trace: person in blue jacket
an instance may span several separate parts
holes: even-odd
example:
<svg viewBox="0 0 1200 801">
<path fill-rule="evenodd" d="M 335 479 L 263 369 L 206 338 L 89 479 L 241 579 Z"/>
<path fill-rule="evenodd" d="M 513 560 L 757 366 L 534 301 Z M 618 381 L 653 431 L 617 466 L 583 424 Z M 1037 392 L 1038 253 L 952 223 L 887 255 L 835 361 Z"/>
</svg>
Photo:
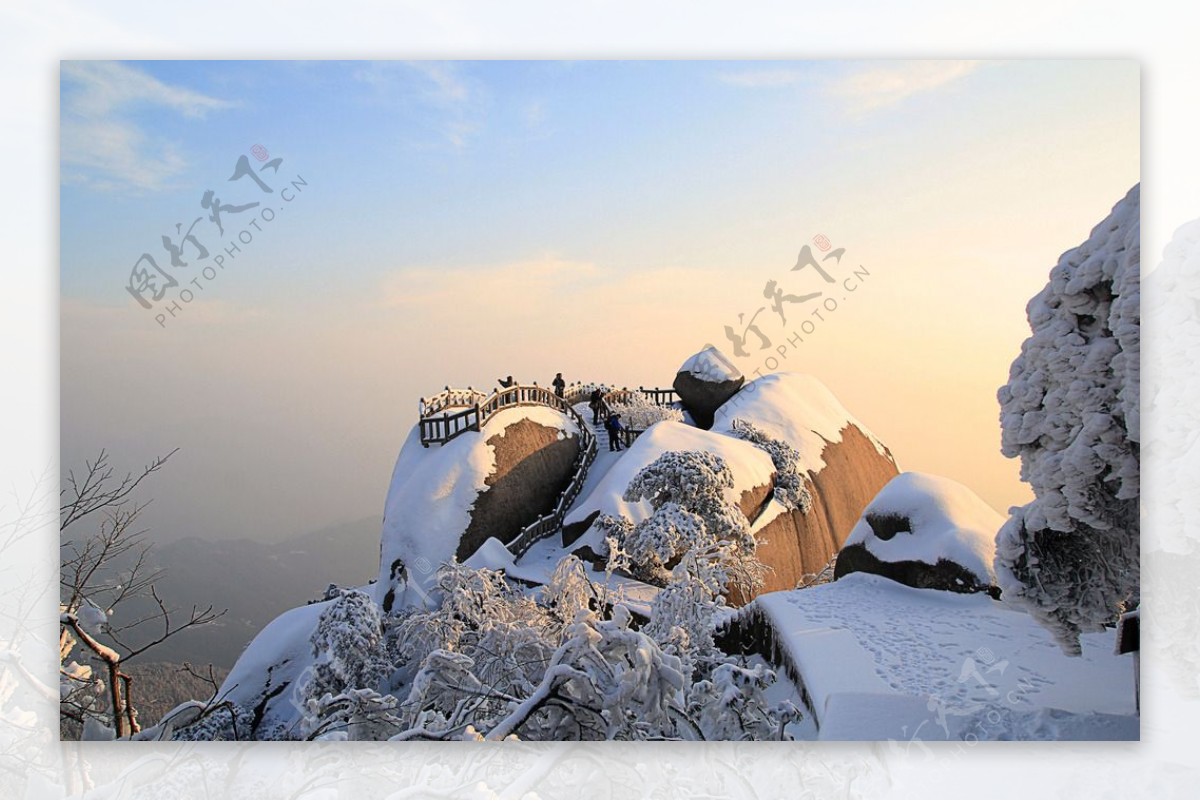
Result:
<svg viewBox="0 0 1200 801">
<path fill-rule="evenodd" d="M 624 429 L 621 423 L 619 414 L 611 414 L 605 423 L 605 427 L 609 435 L 609 451 L 618 451 L 622 450 L 619 432 Z"/>
</svg>

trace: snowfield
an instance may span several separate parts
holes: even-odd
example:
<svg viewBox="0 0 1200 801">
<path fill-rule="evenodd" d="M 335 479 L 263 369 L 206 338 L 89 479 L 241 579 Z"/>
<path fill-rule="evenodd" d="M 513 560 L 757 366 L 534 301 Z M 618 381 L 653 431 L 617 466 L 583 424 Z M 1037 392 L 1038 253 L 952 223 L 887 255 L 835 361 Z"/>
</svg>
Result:
<svg viewBox="0 0 1200 801">
<path fill-rule="evenodd" d="M 782 657 L 798 673 L 823 740 L 927 740 L 960 739 L 972 732 L 978 739 L 1013 739 L 1036 735 L 1048 739 L 1137 739 L 1132 657 L 1113 655 L 1114 633 L 1084 635 L 1082 657 L 1067 657 L 1034 618 L 983 595 L 910 588 L 879 576 L 855 572 L 833 583 L 803 590 L 762 595 L 737 616 L 741 621 L 760 613 L 769 626 Z"/>
</svg>

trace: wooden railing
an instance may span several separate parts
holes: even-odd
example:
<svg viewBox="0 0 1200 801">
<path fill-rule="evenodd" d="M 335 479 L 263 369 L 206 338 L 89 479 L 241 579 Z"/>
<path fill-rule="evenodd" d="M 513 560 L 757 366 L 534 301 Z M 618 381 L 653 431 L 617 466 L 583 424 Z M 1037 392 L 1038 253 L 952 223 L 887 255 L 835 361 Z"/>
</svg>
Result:
<svg viewBox="0 0 1200 801">
<path fill-rule="evenodd" d="M 604 395 L 601 404 L 601 418 L 606 420 L 611 413 L 610 404 L 626 404 L 636 395 L 640 394 L 659 406 L 668 406 L 677 401 L 677 393 L 673 388 L 667 389 L 638 387 L 637 391 L 625 388 L 611 390 Z M 618 433 L 618 439 L 623 447 L 628 448 L 647 429 L 622 428 Z"/>
<path fill-rule="evenodd" d="M 608 391 L 607 387 L 593 383 L 575 382 L 565 388 L 564 397 L 567 402 L 573 405 L 590 401 L 591 395 L 596 388 L 600 388 L 604 392 Z"/>
<path fill-rule="evenodd" d="M 443 444 L 468 431 L 479 431 L 490 417 L 502 409 L 518 406 L 539 405 L 547 406 L 563 411 L 572 407 L 565 399 L 559 397 L 551 390 L 534 385 L 516 385 L 512 387 L 499 388 L 489 395 L 471 389 L 463 390 L 448 389 L 429 399 L 422 398 L 419 405 L 420 417 L 419 424 L 422 444 L 427 447 L 431 444 Z"/>
<path fill-rule="evenodd" d="M 571 469 L 571 480 L 560 495 L 553 509 L 523 528 L 506 547 L 518 558 L 536 542 L 560 530 L 563 519 L 581 491 L 597 452 L 597 442 L 590 425 L 574 408 L 574 397 L 581 395 L 586 387 L 585 400 L 594 388 L 589 385 L 574 385 L 561 397 L 551 390 L 535 385 L 515 385 L 499 388 L 489 396 L 471 389 L 455 390 L 447 387 L 442 393 L 420 402 L 420 436 L 424 446 L 448 442 L 467 431 L 479 431 L 488 419 L 503 409 L 521 406 L 545 406 L 562 412 L 577 425 L 580 433 L 580 447 Z M 451 408 L 460 408 L 457 412 L 450 413 Z"/>
<path fill-rule="evenodd" d="M 596 457 L 598 445 L 591 426 L 573 407 L 589 400 L 596 386 L 605 390 L 600 415 L 606 419 L 609 412 L 609 403 L 624 403 L 639 392 L 658 405 L 668 405 L 677 399 L 674 389 L 609 389 L 601 385 L 576 382 L 566 388 L 561 398 L 553 390 L 533 384 L 498 388 L 489 395 L 473 389 L 455 389 L 447 387 L 435 396 L 420 399 L 420 435 L 423 446 L 446 443 L 469 431 L 480 431 L 487 420 L 503 409 L 521 406 L 545 406 L 562 412 L 575 422 L 580 432 L 580 448 L 572 467 L 572 479 L 559 497 L 553 509 L 522 529 L 506 547 L 518 558 L 536 542 L 555 533 L 561 528 L 563 519 L 583 488 L 589 469 Z M 624 428 L 618 435 L 623 447 L 628 447 L 644 431 Z"/>
<path fill-rule="evenodd" d="M 435 414 L 449 408 L 473 407 L 477 403 L 486 398 L 486 394 L 469 387 L 465 389 L 454 389 L 448 386 L 444 390 L 428 399 L 422 398 L 419 403 L 419 413 L 422 418 Z"/>
<path fill-rule="evenodd" d="M 581 446 L 572 469 L 572 479 L 560 496 L 553 510 L 539 518 L 524 528 L 506 547 L 516 557 L 520 557 L 536 542 L 554 534 L 561 529 L 564 517 L 580 493 L 586 481 L 589 469 L 595 459 L 597 452 L 597 444 L 595 436 L 587 422 L 571 406 L 567 405 L 567 414 L 579 427 L 581 439 Z"/>
<path fill-rule="evenodd" d="M 637 391 L 646 396 L 658 406 L 667 406 L 673 404 L 679 400 L 677 392 L 674 388 L 653 388 L 639 387 Z"/>
</svg>

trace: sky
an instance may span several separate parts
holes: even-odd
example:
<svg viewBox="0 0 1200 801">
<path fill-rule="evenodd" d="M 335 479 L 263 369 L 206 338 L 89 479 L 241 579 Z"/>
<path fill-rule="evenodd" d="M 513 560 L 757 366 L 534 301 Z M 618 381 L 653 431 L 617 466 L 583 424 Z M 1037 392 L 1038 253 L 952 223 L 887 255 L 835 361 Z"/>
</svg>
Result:
<svg viewBox="0 0 1200 801">
<path fill-rule="evenodd" d="M 186 536 L 277 540 L 381 513 L 393 464 L 416 414 L 418 398 L 448 385 L 486 387 L 504 375 L 545 384 L 554 376 L 619 385 L 668 386 L 685 358 L 714 343 L 748 376 L 776 369 L 812 373 L 891 448 L 902 468 L 948 476 L 969 486 L 1000 512 L 1032 498 L 1015 461 L 1001 456 L 996 393 L 1029 330 L 1024 311 L 1062 252 L 1077 245 L 1139 179 L 1139 70 L 1135 61 L 1054 61 L 696 62 L 63 62 L 61 66 L 61 453 L 63 474 L 105 447 L 121 471 L 180 448 L 148 488 L 144 522 L 161 541 Z M 724 329 L 746 337 L 741 357 Z M 798 260 L 806 245 L 821 269 Z M 774 309 L 768 285 L 786 297 Z"/>
</svg>

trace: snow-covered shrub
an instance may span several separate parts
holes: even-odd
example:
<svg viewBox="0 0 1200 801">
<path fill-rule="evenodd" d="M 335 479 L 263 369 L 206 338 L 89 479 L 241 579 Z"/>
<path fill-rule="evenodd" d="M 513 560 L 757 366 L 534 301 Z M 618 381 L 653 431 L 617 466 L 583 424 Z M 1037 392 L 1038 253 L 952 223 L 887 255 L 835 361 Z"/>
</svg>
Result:
<svg viewBox="0 0 1200 801">
<path fill-rule="evenodd" d="M 198 720 L 193 723 L 174 729 L 168 733 L 170 739 L 184 741 L 232 741 L 245 740 L 253 730 L 255 716 L 252 710 L 227 702 L 203 708 Z"/>
<path fill-rule="evenodd" d="M 319 698 L 327 694 L 337 695 L 345 690 L 375 686 L 390 670 L 390 664 L 384 651 L 382 620 L 379 607 L 368 594 L 355 590 L 348 590 L 339 595 L 334 603 L 322 613 L 311 639 L 312 653 L 315 659 L 312 670 L 300 691 L 303 698 L 311 699 Z"/>
<path fill-rule="evenodd" d="M 608 621 L 589 610 L 579 610 L 573 623 L 564 630 L 564 640 L 554 654 L 539 687 L 487 732 L 486 739 L 502 739 L 514 733 L 525 739 L 551 740 L 656 739 L 675 731 L 677 720 L 684 716 L 683 699 L 684 677 L 679 660 L 663 652 L 650 637 L 629 627 L 633 617 L 624 606 L 617 605 Z"/>
<path fill-rule="evenodd" d="M 648 501 L 654 510 L 651 516 L 635 525 L 620 518 L 604 515 L 597 521 L 609 540 L 609 558 L 642 579 L 664 587 L 672 578 L 672 567 L 690 553 L 698 565 L 704 565 L 704 577 L 716 583 L 720 595 L 734 585 L 748 595 L 761 586 L 765 568 L 755 557 L 756 543 L 748 521 L 739 508 L 725 497 L 724 490 L 734 488 L 733 472 L 719 456 L 703 451 L 676 451 L 665 453 L 641 470 L 630 483 L 623 497 L 627 502 Z"/>
<path fill-rule="evenodd" d="M 420 740 L 745 739 L 778 736 L 787 716 L 769 708 L 762 696 L 771 674 L 721 653 L 712 642 L 712 612 L 722 605 L 723 572 L 712 556 L 690 551 L 673 568 L 673 578 L 654 606 L 650 622 L 639 631 L 628 608 L 591 582 L 577 557 L 562 559 L 548 584 L 533 593 L 508 581 L 502 572 L 450 564 L 438 571 L 435 608 L 403 611 L 384 618 L 370 597 L 356 591 L 345 591 L 321 614 L 311 640 L 315 660 L 308 676 L 298 680 L 299 720 L 288 729 L 256 730 L 257 738 L 333 740 Z M 174 739 L 235 739 L 251 731 L 255 712 L 229 704 L 205 711 L 202 718 L 174 733 Z"/>
<path fill-rule="evenodd" d="M 673 569 L 671 581 L 657 595 L 651 607 L 650 620 L 644 629 L 665 651 L 679 658 L 689 677 L 712 667 L 722 661 L 724 656 L 715 645 L 714 614 L 725 605 L 719 578 L 714 575 L 710 565 L 689 552 Z"/>
<path fill-rule="evenodd" d="M 474 569 L 452 562 L 442 567 L 437 574 L 437 587 L 442 600 L 437 608 L 401 616 L 389 627 L 389 639 L 401 664 L 422 665 L 432 653 L 443 651 L 469 656 L 476 676 L 517 693 L 535 684 L 556 644 L 562 621 L 506 580 L 502 572 L 488 569 Z"/>
<path fill-rule="evenodd" d="M 395 697 L 381 694 L 369 688 L 347 690 L 335 696 L 328 693 L 321 697 L 308 699 L 298 734 L 302 739 L 321 740 L 387 740 L 403 729 L 404 720 L 399 711 L 399 704 Z"/>
<path fill-rule="evenodd" d="M 627 428 L 633 430 L 644 430 L 658 422 L 665 420 L 681 422 L 683 418 L 683 412 L 676 408 L 658 405 L 643 393 L 637 392 L 622 393 L 620 402 L 609 401 L 607 404 L 610 411 L 621 416 L 622 423 Z"/>
<path fill-rule="evenodd" d="M 1139 363 L 1140 339 L 1139 286 L 1140 253 L 1139 188 L 1135 186 L 1081 246 L 1065 253 L 1051 272 L 1048 285 L 1028 303 L 1027 312 L 1032 332 L 1011 367 L 1008 385 L 1000 388 L 1002 451 L 1009 457 L 1021 456 L 1021 477 L 1032 485 L 1036 500 L 1016 509 L 997 537 L 995 568 L 1005 601 L 1022 605 L 1049 628 L 1066 651 L 1079 654 L 1078 633 L 1101 630 L 1138 594 L 1139 492 L 1140 458 Z"/>
<path fill-rule="evenodd" d="M 775 468 L 774 497 L 789 510 L 797 510 L 807 514 L 811 509 L 813 500 L 805 481 L 805 472 L 802 466 L 800 452 L 786 441 L 773 438 L 752 424 L 742 419 L 734 419 L 731 425 L 731 431 L 734 436 L 749 442 L 768 453 Z"/>
<path fill-rule="evenodd" d="M 776 680 L 775 673 L 761 664 L 749 667 L 728 660 L 714 668 L 710 677 L 694 684 L 688 694 L 687 706 L 690 716 L 706 740 L 785 740 L 784 728 L 787 723 L 802 716 L 799 710 L 791 701 L 769 706 L 763 692 Z"/>
</svg>

